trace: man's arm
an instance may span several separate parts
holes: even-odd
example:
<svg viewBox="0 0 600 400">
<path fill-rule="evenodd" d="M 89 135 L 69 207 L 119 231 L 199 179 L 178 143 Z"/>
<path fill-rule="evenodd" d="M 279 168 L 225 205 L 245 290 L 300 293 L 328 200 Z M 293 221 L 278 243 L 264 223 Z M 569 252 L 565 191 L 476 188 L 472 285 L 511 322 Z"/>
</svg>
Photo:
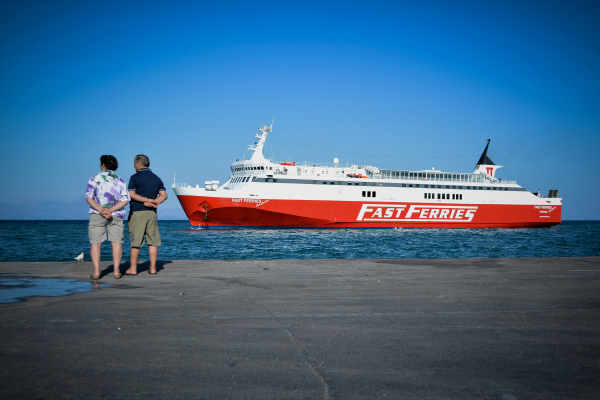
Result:
<svg viewBox="0 0 600 400">
<path fill-rule="evenodd" d="M 160 190 L 157 198 L 153 199 L 136 194 L 135 191 L 129 191 L 131 199 L 140 202 L 144 203 L 144 206 L 148 207 L 152 207 L 156 208 L 168 198 L 166 191 Z"/>
<path fill-rule="evenodd" d="M 151 201 L 147 202 L 144 203 L 144 206 L 158 208 L 158 206 L 168 198 L 166 191 L 162 191 L 159 191 L 159 196 L 155 199 Z"/>
<path fill-rule="evenodd" d="M 161 190 L 159 193 L 158 197 L 156 198 L 154 202 L 155 202 L 157 206 L 167 200 L 168 196 L 166 192 Z"/>
<path fill-rule="evenodd" d="M 143 203 L 148 202 L 152 202 L 155 200 L 136 194 L 136 192 L 131 190 L 130 189 L 129 193 L 132 200 Z"/>
</svg>

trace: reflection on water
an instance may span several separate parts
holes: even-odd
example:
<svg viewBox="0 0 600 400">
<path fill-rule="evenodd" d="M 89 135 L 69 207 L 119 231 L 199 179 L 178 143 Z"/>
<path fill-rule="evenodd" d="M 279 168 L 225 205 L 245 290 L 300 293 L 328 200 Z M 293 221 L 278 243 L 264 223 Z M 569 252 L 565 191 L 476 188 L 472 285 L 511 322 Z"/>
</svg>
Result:
<svg viewBox="0 0 600 400">
<path fill-rule="evenodd" d="M 27 297 L 41 296 L 46 297 L 64 296 L 77 293 L 93 291 L 112 286 L 108 284 L 102 284 L 95 282 L 83 282 L 76 279 L 48 279 L 32 277 L 0 277 L 0 303 L 13 303 L 23 301 Z"/>
</svg>

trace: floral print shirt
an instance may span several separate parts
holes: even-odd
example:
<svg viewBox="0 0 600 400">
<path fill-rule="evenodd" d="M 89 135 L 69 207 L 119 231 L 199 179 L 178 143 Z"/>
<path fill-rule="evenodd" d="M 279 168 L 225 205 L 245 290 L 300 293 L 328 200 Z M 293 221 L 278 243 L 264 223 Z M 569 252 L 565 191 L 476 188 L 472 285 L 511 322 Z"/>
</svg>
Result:
<svg viewBox="0 0 600 400">
<path fill-rule="evenodd" d="M 88 183 L 85 197 L 94 199 L 98 204 L 104 208 L 109 208 L 121 201 L 130 201 L 131 199 L 125 181 L 119 177 L 112 171 L 107 170 L 92 177 Z M 125 218 L 126 213 L 125 208 L 112 213 L 112 215 L 122 218 Z M 99 213 L 91 207 L 90 207 L 89 213 Z"/>
</svg>

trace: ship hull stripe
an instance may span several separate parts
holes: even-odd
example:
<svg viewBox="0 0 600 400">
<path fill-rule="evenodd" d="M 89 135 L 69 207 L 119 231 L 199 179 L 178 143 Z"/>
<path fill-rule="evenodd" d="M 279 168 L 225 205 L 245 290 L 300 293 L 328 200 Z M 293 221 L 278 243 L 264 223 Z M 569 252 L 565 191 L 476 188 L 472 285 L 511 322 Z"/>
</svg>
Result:
<svg viewBox="0 0 600 400">
<path fill-rule="evenodd" d="M 561 205 L 495 204 L 457 204 L 385 202 L 369 202 L 322 200 L 296 200 L 208 197 L 188 195 L 177 195 L 179 200 L 192 226 L 204 228 L 236 229 L 247 228 L 255 229 L 266 228 L 318 228 L 329 229 L 352 228 L 512 228 L 547 227 L 561 223 Z"/>
</svg>

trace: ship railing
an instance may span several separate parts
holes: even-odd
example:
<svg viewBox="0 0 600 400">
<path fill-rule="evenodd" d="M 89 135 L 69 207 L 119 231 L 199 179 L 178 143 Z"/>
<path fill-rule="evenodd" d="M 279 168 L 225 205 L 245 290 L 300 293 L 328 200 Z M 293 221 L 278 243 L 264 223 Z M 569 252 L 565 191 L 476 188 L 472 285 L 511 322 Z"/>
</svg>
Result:
<svg viewBox="0 0 600 400">
<path fill-rule="evenodd" d="M 175 182 L 177 183 L 173 183 L 172 187 L 175 188 L 181 187 L 183 188 L 188 187 L 190 186 L 186 183 L 180 182 Z"/>
<path fill-rule="evenodd" d="M 289 167 L 295 167 L 318 168 L 361 168 L 355 164 L 348 163 L 344 164 L 340 163 L 336 164 L 332 163 L 313 163 L 306 161 L 302 162 L 295 162 L 295 165 L 283 165 Z M 285 163 L 293 162 L 289 161 L 282 160 L 284 161 L 271 161 L 276 164 Z"/>
<path fill-rule="evenodd" d="M 457 182 L 458 183 L 491 183 L 516 184 L 517 180 L 497 179 L 490 179 L 487 175 L 483 174 L 448 173 L 441 172 L 406 171 L 382 170 L 380 175 L 381 179 L 397 179 L 415 181 Z"/>
</svg>

